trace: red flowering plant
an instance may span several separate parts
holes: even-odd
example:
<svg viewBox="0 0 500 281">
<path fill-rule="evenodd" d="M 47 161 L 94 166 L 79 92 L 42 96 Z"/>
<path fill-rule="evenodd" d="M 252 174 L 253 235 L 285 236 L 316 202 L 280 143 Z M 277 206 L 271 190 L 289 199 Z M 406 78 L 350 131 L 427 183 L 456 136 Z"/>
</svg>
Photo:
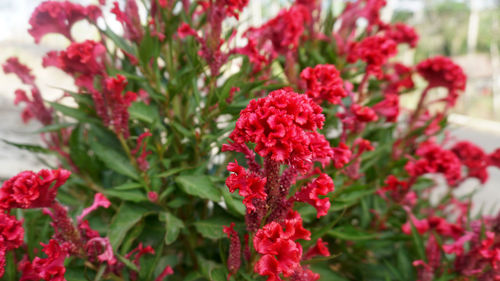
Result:
<svg viewBox="0 0 500 281">
<path fill-rule="evenodd" d="M 44 99 L 35 77 L 22 58 L 11 58 L 3 63 L 4 74 L 15 74 L 29 90 L 15 90 L 14 103 L 23 107 L 21 119 L 26 122 L 38 121 L 44 146 L 6 142 L 35 153 L 55 156 L 57 163 L 45 171 L 23 171 L 4 181 L 0 190 L 0 276 L 6 280 L 420 280 L 500 280 L 500 216 L 471 216 L 471 197 L 459 197 L 455 191 L 465 181 L 487 182 L 489 167 L 500 168 L 500 149 L 489 153 L 473 143 L 446 138 L 446 117 L 465 88 L 466 78 L 461 68 L 448 58 L 437 56 L 411 66 L 398 62 L 398 50 L 417 47 L 418 36 L 413 28 L 402 23 L 382 22 L 379 11 L 387 4 L 385 0 L 350 0 L 335 18 L 331 6 L 314 0 L 297 0 L 261 25 L 242 29 L 238 23 L 250 1 L 130 0 L 84 6 L 67 1 L 43 1 L 32 14 L 29 31 L 38 45 L 51 32 L 67 38 L 67 48 L 45 54 L 42 66 L 56 68 L 73 78 L 77 91 L 61 90 L 61 97 L 52 102 Z M 85 19 L 100 36 L 79 41 L 72 35 L 72 25 Z M 415 108 L 402 108 L 399 97 L 413 92 L 420 98 Z M 431 199 L 437 186 L 447 189 L 437 204 Z M 416 90 L 413 78 L 419 76 L 427 83 L 423 91 Z M 106 25 L 114 20 L 122 28 L 119 32 Z M 435 95 L 436 87 L 448 91 L 445 97 Z M 365 28 L 357 24 L 359 17 L 367 21 Z M 113 16 L 104 19 L 107 9 Z"/>
</svg>

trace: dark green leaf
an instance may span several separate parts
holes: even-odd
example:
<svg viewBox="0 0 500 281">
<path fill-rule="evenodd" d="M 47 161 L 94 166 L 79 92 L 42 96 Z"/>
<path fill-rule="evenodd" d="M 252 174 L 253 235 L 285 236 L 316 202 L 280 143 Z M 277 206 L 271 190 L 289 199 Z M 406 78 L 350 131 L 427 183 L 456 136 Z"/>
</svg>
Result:
<svg viewBox="0 0 500 281">
<path fill-rule="evenodd" d="M 129 177 L 137 180 L 138 176 L 136 170 L 125 156 L 121 154 L 114 150 L 104 146 L 97 142 L 90 142 L 91 148 L 95 152 L 96 156 L 100 159 L 111 169 L 116 172 Z"/>
<path fill-rule="evenodd" d="M 170 244 L 177 240 L 178 237 L 182 228 L 184 228 L 184 223 L 178 218 L 172 214 L 168 212 L 164 214 L 166 223 L 166 225 L 165 244 L 169 245 Z"/>
<path fill-rule="evenodd" d="M 214 201 L 219 202 L 221 198 L 221 192 L 217 189 L 208 176 L 204 175 L 182 175 L 177 177 L 176 177 L 175 181 L 179 184 L 183 191 L 190 195 Z"/>
<path fill-rule="evenodd" d="M 228 218 L 225 218 L 221 217 L 219 218 L 211 218 L 207 220 L 198 221 L 194 223 L 194 225 L 197 230 L 203 237 L 213 239 L 218 239 L 226 237 L 226 236 L 223 232 L 223 226 L 228 226 L 231 224 L 232 220 Z"/>
<path fill-rule="evenodd" d="M 108 233 L 109 240 L 113 249 L 117 249 L 122 242 L 129 229 L 130 229 L 147 213 L 146 209 L 134 204 L 123 203 L 119 209 L 110 226 Z"/>
</svg>

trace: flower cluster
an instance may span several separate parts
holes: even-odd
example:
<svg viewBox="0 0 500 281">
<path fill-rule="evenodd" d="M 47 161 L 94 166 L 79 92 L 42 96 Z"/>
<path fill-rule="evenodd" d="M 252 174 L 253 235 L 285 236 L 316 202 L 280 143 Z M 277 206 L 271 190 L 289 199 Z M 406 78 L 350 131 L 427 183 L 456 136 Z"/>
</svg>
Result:
<svg viewBox="0 0 500 281">
<path fill-rule="evenodd" d="M 446 88 L 449 92 L 446 102 L 453 106 L 455 103 L 460 91 L 464 91 L 466 86 L 466 76 L 461 67 L 457 65 L 449 58 L 441 56 L 435 56 L 437 57 L 430 58 L 419 63 L 416 68 L 418 73 L 425 79 L 427 80 L 429 89 L 433 88 L 442 87 Z"/>
<path fill-rule="evenodd" d="M 84 19 L 87 19 L 94 23 L 102 14 L 102 13 L 99 7 L 94 5 L 84 6 L 67 1 L 44 1 L 34 11 L 29 21 L 31 27 L 28 31 L 33 37 L 36 43 L 40 42 L 41 38 L 50 33 L 57 33 L 62 35 L 73 42 L 73 38 L 71 34 L 71 29 L 74 23 Z"/>
<path fill-rule="evenodd" d="M 344 147 L 338 148 L 338 155 L 325 138 L 315 131 L 323 126 L 324 117 L 321 113 L 321 108 L 306 95 L 284 89 L 271 92 L 267 97 L 253 101 L 242 111 L 230 138 L 234 142 L 224 146 L 222 150 L 244 152 L 248 161 L 250 172 L 236 162 L 230 163 L 227 168 L 231 173 L 225 182 L 231 193 L 238 189 L 247 210 L 246 221 L 248 230 L 255 235 L 253 242 L 255 250 L 261 255 L 255 266 L 255 271 L 261 275 L 268 276 L 268 280 L 281 280 L 280 276 L 298 278 L 293 280 L 317 280 L 319 276 L 300 264 L 302 258 L 302 246 L 295 240 L 300 239 L 310 240 L 310 232 L 303 228 L 300 214 L 292 209 L 294 202 L 305 202 L 316 208 L 318 218 L 327 215 L 330 208 L 330 201 L 327 195 L 334 190 L 334 182 L 326 173 L 320 173 L 318 177 L 299 189 L 293 194 L 289 194 L 290 188 L 296 181 L 299 172 L 308 178 L 315 173 L 311 170 L 315 161 L 327 165 L 333 158 L 339 169 L 350 159 L 345 159 Z M 255 150 L 264 160 L 264 168 L 255 162 L 255 157 L 247 148 L 248 143 L 255 143 Z M 280 165 L 288 166 L 280 175 Z M 232 242 L 236 234 L 232 229 L 230 238 Z M 230 270 L 233 274 L 239 267 L 231 266 Z M 324 247 L 320 249 L 323 254 L 329 252 Z M 230 261 L 234 256 L 233 251 L 230 251 Z M 259 227 L 265 222 L 264 228 Z"/>
<path fill-rule="evenodd" d="M 338 71 L 334 65 L 318 65 L 313 68 L 308 67 L 303 70 L 300 75 L 306 86 L 306 94 L 316 102 L 319 103 L 326 101 L 332 104 L 339 104 L 341 99 L 347 96 L 347 94 L 343 88 L 343 82 Z"/>
</svg>

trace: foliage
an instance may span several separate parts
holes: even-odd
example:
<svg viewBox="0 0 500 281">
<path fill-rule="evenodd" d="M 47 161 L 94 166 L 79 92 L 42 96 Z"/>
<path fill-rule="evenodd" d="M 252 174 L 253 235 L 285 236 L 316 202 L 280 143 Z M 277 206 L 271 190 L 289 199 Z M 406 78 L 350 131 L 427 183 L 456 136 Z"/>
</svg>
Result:
<svg viewBox="0 0 500 281">
<path fill-rule="evenodd" d="M 415 46 L 419 37 L 411 27 L 400 23 L 391 24 L 380 21 L 379 12 L 385 0 L 360 0 L 349 3 L 337 18 L 329 6 L 317 1 L 298 0 L 263 25 L 239 33 L 229 22 L 237 20 L 249 1 L 127 0 L 124 6 L 114 2 L 112 12 L 123 28 L 123 34 L 115 34 L 103 21 L 102 5 L 83 6 L 69 2 L 46 1 L 39 5 L 30 19 L 30 34 L 39 42 L 48 33 L 57 33 L 69 39 L 67 50 L 49 52 L 43 60 L 44 67 L 56 67 L 73 77 L 78 92 L 64 91 L 56 102 L 44 101 L 30 70 L 14 57 L 5 62 L 3 72 L 16 74 L 31 91 L 31 95 L 17 89 L 15 103 L 24 103 L 22 119 L 40 121 L 44 147 L 7 142 L 34 153 L 58 155 L 59 164 L 49 170 L 23 172 L 4 182 L 0 192 L 0 274 L 7 280 L 238 280 L 497 280 L 500 275 L 500 218 L 470 216 L 471 198 L 457 198 L 453 192 L 466 178 L 486 182 L 489 166 L 500 167 L 500 150 L 488 153 L 468 142 L 453 143 L 445 137 L 446 117 L 465 87 L 466 78 L 461 69 L 446 57 L 427 58 L 416 66 L 405 66 L 394 59 L 401 45 Z M 419 76 L 428 82 L 414 110 L 399 108 L 399 97 L 414 89 L 413 76 Z M 71 25 L 85 19 L 99 31 L 99 40 L 75 41 L 71 35 Z M 438 179 L 444 179 L 447 191 L 436 205 L 430 199 Z M 434 96 L 436 87 L 446 89 L 446 97 Z M 139 4 L 148 12 L 145 21 L 139 15 Z M 361 16 L 369 23 L 362 28 L 356 22 Z M 440 107 L 435 113 L 426 109 L 430 104 Z"/>
</svg>

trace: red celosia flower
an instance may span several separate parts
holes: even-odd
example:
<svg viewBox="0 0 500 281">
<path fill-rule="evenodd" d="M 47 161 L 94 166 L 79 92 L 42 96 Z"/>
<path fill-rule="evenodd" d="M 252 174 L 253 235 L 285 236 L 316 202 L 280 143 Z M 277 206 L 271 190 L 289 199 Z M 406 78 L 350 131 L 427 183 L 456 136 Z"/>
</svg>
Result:
<svg viewBox="0 0 500 281">
<path fill-rule="evenodd" d="M 320 198 L 319 195 L 324 196 L 328 193 L 334 191 L 334 184 L 332 179 L 326 174 L 322 173 L 320 176 L 299 191 L 294 195 L 294 200 L 308 203 L 316 208 L 318 218 L 327 214 L 330 207 L 330 203 L 329 198 Z"/>
<path fill-rule="evenodd" d="M 401 90 L 410 89 L 414 88 L 414 83 L 412 79 L 413 68 L 404 65 L 400 63 L 395 63 L 390 65 L 389 69 L 385 71 L 384 76 L 384 80 L 387 80 L 389 83 L 384 91 L 387 94 L 399 94 Z"/>
<path fill-rule="evenodd" d="M 373 109 L 367 106 L 363 106 L 358 104 L 352 104 L 351 106 L 351 110 L 355 117 L 359 122 L 374 122 L 378 120 L 378 117 Z"/>
<path fill-rule="evenodd" d="M 263 157 L 267 157 L 276 162 L 289 164 L 302 171 L 307 171 L 311 166 L 316 154 L 333 156 L 333 152 L 326 142 L 319 140 L 325 147 L 319 149 L 316 145 L 312 148 L 311 143 L 317 144 L 320 137 L 315 131 L 323 126 L 324 117 L 321 113 L 321 108 L 306 96 L 285 90 L 277 90 L 272 92 L 265 98 L 251 101 L 247 107 L 241 112 L 234 131 L 230 134 L 230 139 L 237 143 L 251 142 L 256 144 L 256 152 Z"/>
<path fill-rule="evenodd" d="M 231 275 L 236 273 L 240 267 L 241 263 L 241 245 L 240 240 L 238 234 L 234 229 L 235 224 L 236 223 L 232 222 L 229 227 L 223 225 L 223 232 L 226 233 L 230 240 L 229 257 L 228 255 L 227 266 L 229 271 L 228 280 Z"/>
<path fill-rule="evenodd" d="M 299 44 L 299 40 L 305 30 L 304 25 L 311 20 L 308 13 L 307 8 L 301 5 L 293 5 L 287 10 L 281 10 L 277 16 L 258 28 L 251 28 L 244 34 L 249 38 L 254 40 L 259 43 L 257 45 L 262 48 L 269 40 L 272 44 L 271 54 L 286 54 L 291 51 L 295 51 Z"/>
<path fill-rule="evenodd" d="M 461 160 L 462 164 L 466 166 L 468 170 L 468 177 L 474 177 L 478 179 L 483 183 L 487 182 L 488 177 L 488 173 L 487 168 L 489 163 L 488 158 L 486 154 L 482 149 L 475 145 L 471 143 L 466 141 L 462 141 L 455 144 L 451 150 L 457 157 Z"/>
<path fill-rule="evenodd" d="M 339 104 L 342 98 L 346 97 L 347 95 L 343 88 L 343 82 L 340 76 L 340 72 L 336 69 L 334 65 L 327 64 L 323 65 L 316 65 L 314 68 L 308 67 L 301 72 L 300 76 L 306 85 L 306 94 L 316 102 L 319 103 L 326 101 L 333 104 Z"/>
<path fill-rule="evenodd" d="M 254 241 L 254 247 L 258 253 L 262 255 L 255 265 L 254 270 L 261 275 L 268 276 L 268 280 L 280 280 L 280 274 L 286 277 L 291 277 L 300 266 L 300 262 L 302 254 L 302 246 L 294 240 L 301 239 L 310 239 L 310 232 L 302 228 L 302 221 L 298 213 L 292 211 L 284 221 L 285 229 L 277 222 L 272 222 L 266 225 L 255 234 Z"/>
<path fill-rule="evenodd" d="M 320 277 L 320 275 L 311 271 L 308 267 L 303 266 L 301 267 L 296 269 L 292 276 L 290 278 L 291 281 L 315 281 L 319 279 Z"/>
<path fill-rule="evenodd" d="M 498 168 L 500 168 L 500 148 L 499 148 L 495 150 L 495 151 L 488 155 L 489 161 L 489 165 L 492 165 Z"/>
<path fill-rule="evenodd" d="M 52 111 L 45 106 L 43 102 L 43 99 L 39 90 L 35 83 L 35 76 L 31 74 L 31 69 L 25 65 L 19 62 L 19 60 L 15 57 L 11 57 L 3 64 L 3 69 L 6 74 L 12 73 L 18 76 L 19 79 L 25 84 L 31 86 L 31 99 L 29 98 L 24 90 L 19 89 L 14 92 L 16 96 L 14 102 L 16 105 L 23 101 L 26 105 L 22 113 L 23 122 L 28 122 L 31 118 L 35 118 L 43 124 L 48 125 L 52 123 Z"/>
<path fill-rule="evenodd" d="M 330 253 L 327 247 L 328 243 L 324 242 L 321 238 L 319 238 L 314 246 L 309 249 L 305 255 L 304 260 L 310 259 L 316 256 L 323 256 L 327 257 L 330 256 Z"/>
<path fill-rule="evenodd" d="M 18 76 L 18 77 L 24 84 L 32 86 L 35 86 L 35 76 L 31 73 L 31 69 L 27 66 L 21 63 L 17 57 L 10 57 L 3 65 L 3 71 L 7 74 L 12 73 Z"/>
<path fill-rule="evenodd" d="M 263 69 L 269 62 L 269 58 L 264 55 L 261 54 L 259 48 L 257 48 L 257 40 L 252 38 L 248 38 L 248 41 L 246 46 L 241 48 L 238 48 L 234 49 L 234 53 L 242 54 L 243 55 L 247 56 L 250 62 L 253 66 L 253 74 L 257 73 Z"/>
<path fill-rule="evenodd" d="M 344 143 L 340 143 L 338 147 L 333 147 L 334 155 L 333 160 L 335 168 L 339 169 L 341 168 L 351 160 L 351 157 L 352 153 L 348 146 Z"/>
<path fill-rule="evenodd" d="M 6 260 L 5 256 L 8 251 L 15 249 L 19 247 L 23 244 L 24 240 L 24 230 L 22 226 L 22 222 L 18 221 L 15 217 L 7 214 L 0 210 L 0 278 L 3 277 Z"/>
<path fill-rule="evenodd" d="M 117 262 L 115 257 L 108 237 L 104 238 L 100 237 L 93 237 L 86 243 L 85 247 L 87 251 L 87 256 L 94 258 L 96 262 L 106 262 L 110 265 L 114 265 Z"/>
<path fill-rule="evenodd" d="M 127 84 L 126 78 L 120 74 L 115 78 L 106 78 L 105 83 L 104 95 L 107 102 L 108 111 L 103 120 L 107 120 L 106 116 L 109 116 L 111 119 L 111 123 L 116 134 L 121 135 L 125 138 L 128 138 L 130 133 L 128 127 L 129 115 L 128 108 L 131 104 L 137 98 L 137 94 L 129 91 L 124 94 L 122 94 Z"/>
<path fill-rule="evenodd" d="M 388 123 L 389 122 L 396 122 L 398 117 L 400 108 L 399 105 L 399 96 L 395 94 L 386 94 L 383 100 L 372 107 L 373 110 L 380 115 L 385 117 Z"/>
<path fill-rule="evenodd" d="M 91 40 L 87 40 L 80 43 L 72 43 L 66 50 L 58 52 L 54 51 L 49 52 L 43 59 L 43 67 L 54 66 L 75 77 L 75 84 L 81 87 L 85 87 L 89 90 L 94 90 L 93 79 L 95 75 L 101 75 L 105 72 L 104 61 L 104 57 L 106 53 L 105 47 L 100 43 Z"/>
<path fill-rule="evenodd" d="M 255 198 L 256 199 L 264 200 L 267 198 L 267 194 L 265 192 L 266 178 L 263 178 L 256 174 L 251 172 L 249 173 L 241 166 L 235 161 L 234 163 L 229 163 L 227 167 L 228 171 L 233 172 L 226 180 L 226 184 L 231 192 L 233 192 L 237 189 L 239 189 L 239 195 L 243 196 L 244 198 L 243 202 L 249 211 L 254 211 L 255 207 L 253 202 Z"/>
<path fill-rule="evenodd" d="M 55 170 L 42 170 L 37 173 L 29 171 L 24 171 L 4 182 L 0 191 L 0 208 L 6 209 L 15 208 L 32 208 L 51 207 L 54 202 L 58 188 L 66 182 L 70 175 L 70 172 L 62 169 Z"/>
<path fill-rule="evenodd" d="M 367 31 L 370 33 L 374 26 L 382 24 L 380 17 L 380 9 L 386 5 L 386 0 L 358 0 L 354 2 L 348 2 L 343 12 L 339 17 L 342 23 L 339 32 L 342 36 L 347 37 L 347 35 L 351 34 L 356 27 L 356 21 L 361 17 L 365 18 L 368 22 Z"/>
<path fill-rule="evenodd" d="M 437 57 L 430 58 L 421 62 L 417 66 L 417 72 L 429 82 L 428 88 L 443 87 L 447 88 L 449 92 L 447 99 L 450 105 L 454 105 L 458 95 L 457 91 L 464 91 L 466 86 L 466 80 L 467 78 L 461 67 L 456 64 L 449 58 L 441 56 L 435 56 Z"/>
<path fill-rule="evenodd" d="M 385 36 L 372 36 L 364 38 L 360 43 L 354 43 L 349 54 L 347 59 L 351 63 L 355 63 L 358 59 L 364 61 L 367 65 L 366 72 L 374 75 L 379 78 L 383 77 L 381 66 L 385 64 L 388 60 L 392 56 L 396 55 L 397 51 L 397 47 L 395 42 L 391 39 Z"/>
<path fill-rule="evenodd" d="M 115 14 L 117 20 L 122 24 L 124 31 L 124 37 L 127 39 L 137 43 L 140 43 L 143 37 L 143 28 L 140 19 L 137 5 L 136 0 L 127 0 L 125 6 L 125 10 L 123 13 L 120 9 L 117 1 L 113 2 L 113 8 L 111 11 L 111 13 Z"/>
<path fill-rule="evenodd" d="M 155 280 L 156 281 L 163 281 L 168 275 L 172 275 L 174 273 L 173 269 L 169 266 L 166 266 L 164 269 L 158 276 Z"/>
<path fill-rule="evenodd" d="M 407 181 L 400 180 L 396 177 L 394 175 L 390 175 L 385 179 L 384 184 L 385 184 L 381 189 L 376 192 L 382 195 L 388 192 L 390 196 L 394 201 L 398 202 L 404 199 L 406 194 L 408 193 L 410 187 Z"/>
<path fill-rule="evenodd" d="M 461 237 L 457 240 L 454 243 L 450 244 L 443 245 L 443 250 L 448 254 L 455 254 L 458 256 L 462 255 L 464 252 L 464 244 L 473 238 L 474 235 L 471 233 L 466 233 L 465 235 Z"/>
<path fill-rule="evenodd" d="M 232 16 L 236 18 L 237 19 L 239 19 L 239 14 L 248 4 L 249 0 L 219 0 L 216 2 L 223 2 L 225 6 L 225 10 L 228 16 Z"/>
<path fill-rule="evenodd" d="M 65 243 L 61 244 L 52 238 L 48 244 L 41 244 L 43 247 L 43 252 L 48 256 L 45 258 L 35 257 L 32 262 L 28 261 L 27 257 L 19 263 L 19 269 L 22 273 L 21 280 L 27 281 L 30 280 L 41 280 L 41 279 L 49 281 L 65 281 L 64 275 L 66 270 L 64 266 L 64 261 L 69 254 L 65 248 Z"/>
<path fill-rule="evenodd" d="M 415 48 L 417 44 L 419 37 L 414 28 L 410 26 L 406 25 L 402 23 L 395 23 L 394 25 L 390 25 L 387 30 L 386 29 L 385 35 L 393 40 L 397 43 L 400 44 L 405 43 L 409 45 L 413 48 Z"/>
<path fill-rule="evenodd" d="M 413 214 L 409 213 L 409 214 L 411 221 L 412 222 L 408 221 L 402 226 L 402 231 L 406 234 L 410 235 L 412 232 L 411 224 L 413 224 L 413 225 L 418 232 L 419 234 L 423 234 L 427 232 L 428 231 L 430 227 L 428 222 L 427 219 L 418 220 Z"/>
<path fill-rule="evenodd" d="M 29 21 L 31 27 L 28 31 L 34 38 L 36 43 L 39 43 L 43 36 L 49 33 L 58 33 L 73 41 L 71 34 L 71 28 L 75 22 L 88 18 L 94 22 L 101 15 L 101 11 L 97 6 L 91 5 L 85 7 L 81 5 L 66 1 L 61 2 L 57 1 L 45 1 L 38 6 L 33 13 Z"/>
<path fill-rule="evenodd" d="M 86 216 L 100 207 L 108 208 L 111 204 L 111 203 L 104 195 L 100 193 L 96 193 L 94 196 L 94 200 L 93 204 L 89 207 L 85 208 L 82 212 L 77 218 L 78 223 L 79 225 Z"/>
<path fill-rule="evenodd" d="M 431 141 L 422 142 L 416 152 L 416 155 L 422 157 L 418 160 L 414 161 L 409 161 L 405 166 L 406 171 L 412 176 L 415 177 L 428 173 L 440 173 L 444 175 L 449 185 L 455 186 L 461 178 L 461 163 L 457 156 L 451 151 L 443 149 L 439 146 Z"/>
<path fill-rule="evenodd" d="M 152 136 L 151 132 L 147 131 L 143 133 L 137 138 L 137 143 L 136 147 L 132 150 L 131 149 L 131 153 L 137 157 L 136 160 L 139 167 L 142 171 L 145 171 L 149 169 L 149 164 L 146 159 L 147 156 L 153 152 L 147 150 L 147 143 L 145 139 Z"/>
</svg>

